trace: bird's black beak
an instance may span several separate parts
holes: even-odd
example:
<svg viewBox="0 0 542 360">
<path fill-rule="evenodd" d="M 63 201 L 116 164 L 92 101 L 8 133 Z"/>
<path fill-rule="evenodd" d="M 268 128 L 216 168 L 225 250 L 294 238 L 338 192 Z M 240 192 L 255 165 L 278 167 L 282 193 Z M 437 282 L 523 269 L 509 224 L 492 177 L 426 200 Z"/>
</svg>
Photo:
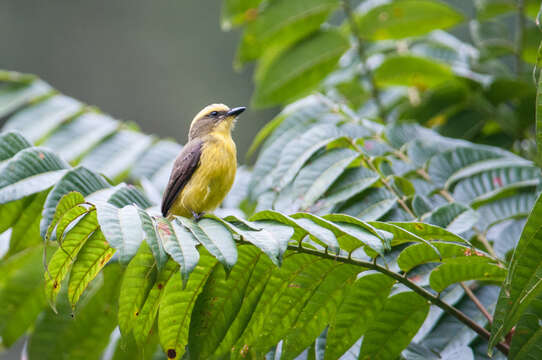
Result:
<svg viewBox="0 0 542 360">
<path fill-rule="evenodd" d="M 229 111 L 228 111 L 226 115 L 229 117 L 230 116 L 237 116 L 246 110 L 246 107 L 238 107 L 234 108 Z"/>
</svg>

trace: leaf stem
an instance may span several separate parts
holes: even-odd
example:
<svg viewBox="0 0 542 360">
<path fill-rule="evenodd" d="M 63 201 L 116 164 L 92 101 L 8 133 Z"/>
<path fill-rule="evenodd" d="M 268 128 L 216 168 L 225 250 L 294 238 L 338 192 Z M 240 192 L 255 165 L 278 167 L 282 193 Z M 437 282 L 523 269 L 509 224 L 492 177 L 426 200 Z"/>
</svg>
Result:
<svg viewBox="0 0 542 360">
<path fill-rule="evenodd" d="M 364 261 L 341 256 L 327 254 L 320 251 L 303 247 L 299 247 L 296 245 L 288 245 L 288 249 L 296 252 L 308 254 L 328 259 L 377 271 L 394 279 L 407 287 L 433 304 L 437 306 L 447 313 L 454 317 L 477 333 L 479 335 L 487 340 L 490 338 L 490 332 L 475 322 L 460 310 L 445 302 L 435 295 L 401 275 L 373 262 Z M 503 354 L 508 355 L 509 351 L 509 345 L 503 342 L 499 342 L 496 346 Z"/>
<path fill-rule="evenodd" d="M 354 14 L 351 7 L 350 0 L 342 0 L 342 7 L 350 26 L 352 34 L 356 42 L 356 49 L 361 63 L 365 71 L 365 74 L 370 84 L 371 95 L 376 105 L 377 109 L 378 115 L 381 119 L 386 120 L 385 112 L 383 107 L 378 89 L 372 73 L 367 64 L 367 57 L 364 50 L 364 44 L 355 20 Z"/>
</svg>

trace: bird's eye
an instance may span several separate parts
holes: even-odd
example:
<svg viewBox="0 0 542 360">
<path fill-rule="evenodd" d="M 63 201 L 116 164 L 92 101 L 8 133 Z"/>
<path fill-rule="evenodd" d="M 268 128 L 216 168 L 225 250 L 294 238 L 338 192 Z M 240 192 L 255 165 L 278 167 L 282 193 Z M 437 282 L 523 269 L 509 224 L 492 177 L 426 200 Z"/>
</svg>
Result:
<svg viewBox="0 0 542 360">
<path fill-rule="evenodd" d="M 213 111 L 209 114 L 212 116 L 217 116 L 218 114 L 218 112 L 217 111 Z"/>
</svg>

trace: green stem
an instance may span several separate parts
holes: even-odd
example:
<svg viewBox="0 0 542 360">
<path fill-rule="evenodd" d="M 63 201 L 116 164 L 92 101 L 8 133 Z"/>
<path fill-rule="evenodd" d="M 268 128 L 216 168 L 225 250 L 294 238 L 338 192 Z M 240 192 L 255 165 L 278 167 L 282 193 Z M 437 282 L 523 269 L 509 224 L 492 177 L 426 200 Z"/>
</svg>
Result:
<svg viewBox="0 0 542 360">
<path fill-rule="evenodd" d="M 434 295 L 422 287 L 416 284 L 400 274 L 394 272 L 374 262 L 359 260 L 341 256 L 333 255 L 316 250 L 302 247 L 295 245 L 288 245 L 288 249 L 296 252 L 308 254 L 332 260 L 377 271 L 396 280 L 444 311 L 454 317 L 477 333 L 479 335 L 487 340 L 490 338 L 490 332 L 475 322 L 460 310 L 440 299 L 438 295 Z M 504 354 L 508 356 L 509 350 L 509 345 L 503 342 L 499 342 L 496 347 Z M 248 243 L 242 240 L 243 243 Z"/>
<path fill-rule="evenodd" d="M 368 80 L 369 80 L 371 95 L 376 105 L 377 109 L 378 115 L 381 119 L 386 120 L 385 112 L 381 101 L 379 92 L 377 87 L 372 73 L 367 64 L 367 57 L 364 50 L 364 44 L 357 26 L 353 12 L 350 4 L 350 0 L 343 0 L 342 3 L 343 10 L 346 16 L 350 26 L 352 34 L 356 42 L 356 49 L 361 63 L 364 69 Z"/>
</svg>

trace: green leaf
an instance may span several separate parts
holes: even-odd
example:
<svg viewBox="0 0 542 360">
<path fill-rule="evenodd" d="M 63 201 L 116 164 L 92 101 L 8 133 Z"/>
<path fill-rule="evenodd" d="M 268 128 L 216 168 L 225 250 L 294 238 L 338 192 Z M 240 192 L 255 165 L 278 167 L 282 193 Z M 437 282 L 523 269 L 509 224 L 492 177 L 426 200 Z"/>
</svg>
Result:
<svg viewBox="0 0 542 360">
<path fill-rule="evenodd" d="M 56 234 L 58 242 L 61 243 L 63 238 L 65 234 L 65 231 L 71 223 L 75 221 L 79 218 L 84 214 L 91 212 L 86 206 L 77 205 L 66 212 L 60 219 L 56 228 Z"/>
<path fill-rule="evenodd" d="M 430 285 L 435 291 L 440 292 L 452 284 L 459 282 L 470 280 L 476 280 L 498 282 L 502 282 L 506 275 L 506 270 L 498 265 L 487 262 L 482 257 L 467 257 L 455 259 L 458 260 L 451 263 L 444 263 L 431 272 L 430 279 Z"/>
<path fill-rule="evenodd" d="M 542 215 L 542 201 L 540 196 L 539 196 L 528 218 L 511 260 L 509 269 L 505 283 L 501 291 L 495 314 L 501 313 L 502 317 L 496 315 L 492 330 L 492 337 L 490 340 L 490 347 L 493 347 L 516 323 L 524 311 L 542 290 L 542 282 L 540 274 L 540 270 L 542 262 L 542 236 L 540 230 L 540 222 L 539 220 Z"/>
<path fill-rule="evenodd" d="M 363 167 L 358 167 L 353 169 L 348 169 L 335 181 L 324 195 L 321 200 L 318 201 L 315 207 L 318 208 L 327 208 L 349 199 L 354 196 L 362 192 L 373 185 L 379 180 L 379 176 L 374 172 Z"/>
<path fill-rule="evenodd" d="M 28 343 L 28 359 L 57 360 L 60 354 L 71 359 L 92 359 L 99 360 L 110 339 L 111 334 L 116 326 L 117 312 L 117 304 L 119 283 L 118 279 L 122 276 L 122 268 L 117 264 L 111 264 L 104 269 L 103 282 L 96 284 L 96 290 L 92 297 L 72 316 L 69 306 L 65 300 L 59 306 L 61 314 L 55 314 L 51 310 L 47 310 L 37 323 Z"/>
<path fill-rule="evenodd" d="M 234 217 L 226 217 L 227 222 L 223 222 L 232 232 L 242 237 L 246 241 L 251 243 L 260 249 L 270 258 L 272 262 L 278 266 L 281 264 L 282 254 L 287 248 L 266 230 L 253 223 L 246 221 L 241 221 Z M 215 216 L 214 219 L 218 219 Z"/>
<path fill-rule="evenodd" d="M 335 8 L 340 4 L 338 0 L 313 0 L 309 2 L 302 0 L 277 0 L 266 4 L 255 11 L 250 11 L 246 14 L 253 19 L 246 26 L 236 58 L 235 65 L 239 66 L 248 61 L 264 56 L 260 63 L 268 61 L 268 57 L 272 58 L 297 42 L 302 40 L 319 29 L 321 25 Z"/>
<path fill-rule="evenodd" d="M 46 301 L 43 289 L 43 271 L 42 259 L 44 250 L 41 246 L 27 249 L 19 253 L 0 263 L 0 272 L 2 276 L 0 280 L 0 335 L 2 338 L 2 344 L 9 347 L 17 341 L 27 330 L 34 322 L 40 313 L 46 305 Z"/>
<path fill-rule="evenodd" d="M 102 173 L 110 179 L 119 180 L 127 174 L 133 165 L 143 153 L 152 144 L 152 138 L 148 136 L 135 131 L 127 130 L 122 130 L 117 132 L 111 137 L 107 139 L 96 147 L 82 159 L 81 164 L 99 173 Z"/>
<path fill-rule="evenodd" d="M 477 222 L 480 216 L 473 209 L 459 203 L 455 203 L 446 204 L 434 210 L 426 220 L 429 223 L 445 228 L 449 231 L 455 233 L 462 233 L 472 228 Z"/>
<path fill-rule="evenodd" d="M 65 173 L 69 165 L 48 149 L 40 148 L 28 148 L 20 151 L 13 157 L 5 163 L 2 164 L 0 170 L 0 204 L 20 199 L 24 197 L 47 189 L 59 181 L 59 180 Z"/>
<path fill-rule="evenodd" d="M 365 334 L 360 353 L 359 358 L 364 360 L 373 359 L 392 359 L 398 357 L 402 351 L 409 343 L 423 323 L 429 311 L 429 303 L 424 299 L 418 295 L 412 292 L 402 292 L 387 299 L 382 310 L 378 314 Z"/>
<path fill-rule="evenodd" d="M 143 242 L 135 255 L 129 263 L 125 270 L 120 289 L 119 300 L 118 323 L 123 338 L 128 338 L 133 326 L 137 322 L 146 298 L 152 286 L 156 277 L 155 264 L 152 253 L 147 243 Z"/>
<path fill-rule="evenodd" d="M 9 131 L 11 132 L 0 133 L 0 163 L 11 158 L 20 151 L 32 146 L 19 132 Z"/>
<path fill-rule="evenodd" d="M 194 222 L 193 220 L 181 217 L 177 217 L 177 219 L 185 228 L 189 230 L 192 234 L 207 250 L 212 255 L 224 266 L 227 272 L 229 272 L 237 260 L 237 250 L 234 242 L 233 237 L 228 228 L 224 226 L 221 222 L 208 218 L 201 219 L 198 223 Z"/>
<path fill-rule="evenodd" d="M 47 194 L 47 190 L 33 196 L 26 205 L 23 211 L 13 226 L 10 238 L 9 250 L 6 256 L 9 256 L 28 247 L 30 247 L 41 244 L 42 240 L 39 229 L 40 214 Z"/>
<path fill-rule="evenodd" d="M 192 233 L 176 220 L 170 222 L 164 218 L 156 218 L 156 229 L 162 241 L 165 251 L 180 265 L 182 278 L 185 284 L 188 280 L 189 275 L 196 266 L 199 259 L 199 253 L 196 248 L 197 240 Z"/>
<path fill-rule="evenodd" d="M 360 268 L 352 265 L 342 264 L 329 271 L 305 303 L 295 322 L 284 339 L 282 351 L 283 351 L 282 357 L 286 359 L 293 359 L 312 343 L 324 329 L 329 322 L 333 319 L 344 294 L 355 279 L 356 275 L 360 272 Z"/>
<path fill-rule="evenodd" d="M 78 116 L 74 119 L 68 122 L 63 124 L 57 129 L 43 142 L 42 146 L 52 149 L 62 158 L 72 163 L 75 162 L 105 139 L 113 134 L 119 127 L 119 122 L 106 115 L 93 112 L 87 112 Z"/>
<path fill-rule="evenodd" d="M 401 228 L 420 237 L 422 237 L 426 240 L 440 240 L 458 242 L 466 244 L 470 244 L 466 240 L 459 236 L 441 227 L 425 223 L 415 222 L 391 222 L 387 223 Z M 378 228 L 383 225 L 379 222 L 370 222 L 370 224 Z"/>
<path fill-rule="evenodd" d="M 170 258 L 162 271 L 157 274 L 156 279 L 146 297 L 138 290 L 134 300 L 136 305 L 135 309 L 137 313 L 133 313 L 137 320 L 135 322 L 132 329 L 134 338 L 137 344 L 140 346 L 144 345 L 151 334 L 153 329 L 160 304 L 164 294 L 164 289 L 173 276 L 178 276 L 179 266 L 174 260 Z M 144 303 L 142 307 L 137 306 L 141 296 L 144 298 Z M 138 286 L 148 286 L 147 282 L 133 285 Z M 137 311 L 138 307 L 141 309 L 138 315 Z"/>
<path fill-rule="evenodd" d="M 432 157 L 428 165 L 428 173 L 432 180 L 439 186 L 445 187 L 449 179 L 460 178 L 465 169 L 473 165 L 476 170 L 476 164 L 489 160 L 501 158 L 507 155 L 513 159 L 518 159 L 519 162 L 523 159 L 514 157 L 510 154 L 507 154 L 495 148 L 472 145 L 468 147 L 466 146 L 456 147 L 438 154 Z"/>
<path fill-rule="evenodd" d="M 96 206 L 97 217 L 102 231 L 109 244 L 118 251 L 119 261 L 123 264 L 127 264 L 137 251 L 144 237 L 141 220 L 137 206 L 129 205 L 119 209 L 112 205 L 105 203 L 97 203 Z"/>
<path fill-rule="evenodd" d="M 42 214 L 42 219 L 40 225 L 40 231 L 43 238 L 48 233 L 48 229 L 52 226 L 54 215 L 60 200 L 65 195 L 74 191 L 81 193 L 83 196 L 87 196 L 102 189 L 111 187 L 106 180 L 100 175 L 84 167 L 79 166 L 68 171 L 54 186 L 46 200 Z"/>
<path fill-rule="evenodd" d="M 263 355 L 285 335 L 291 329 L 304 306 L 328 275 L 340 264 L 335 262 L 303 254 L 293 254 L 286 257 L 283 266 L 279 269 L 273 272 L 268 284 L 244 334 L 238 342 L 232 354 L 234 358 L 244 357 L 243 354 Z"/>
<path fill-rule="evenodd" d="M 486 163 L 500 163 L 490 170 L 471 175 L 458 181 L 453 188 L 453 196 L 456 201 L 473 204 L 471 206 L 477 206 L 498 197 L 502 194 L 512 190 L 533 187 L 539 185 L 539 169 L 529 163 L 525 164 L 515 159 L 511 160 L 509 165 L 502 164 L 503 160 L 499 159 L 486 161 Z"/>
<path fill-rule="evenodd" d="M 337 359 L 343 354 L 365 333 L 369 326 L 381 311 L 392 286 L 395 281 L 389 277 L 382 274 L 373 272 L 364 274 L 347 289 L 337 310 L 335 318 L 331 321 L 327 336 L 325 356 L 325 359 Z"/>
<path fill-rule="evenodd" d="M 520 318 L 513 336 L 509 355 L 511 359 L 534 359 L 542 357 L 542 350 L 539 345 L 542 340 L 542 328 L 540 325 L 540 320 L 542 317 L 542 300 L 539 294 L 530 304 Z"/>
<path fill-rule="evenodd" d="M 321 124 L 313 127 L 299 138 L 295 141 L 290 143 L 284 148 L 283 153 L 276 167 L 272 173 L 274 187 L 276 191 L 280 191 L 293 180 L 306 162 L 319 150 L 324 147 L 330 142 L 342 136 L 335 125 L 327 124 Z"/>
<path fill-rule="evenodd" d="M 35 80 L 30 82 L 30 84 L 23 83 L 23 84 L 18 83 L 9 85 L 3 84 L 4 85 L 0 91 L 0 118 L 2 118 L 39 97 L 51 92 L 51 86 L 40 80 Z"/>
<path fill-rule="evenodd" d="M 249 219 L 254 220 L 271 220 L 276 221 L 293 228 L 294 232 L 290 239 L 300 242 L 307 235 L 309 235 L 316 241 L 323 244 L 324 246 L 329 247 L 331 251 L 338 253 L 339 249 L 339 245 L 335 236 L 331 231 L 318 225 L 313 220 L 302 218 L 295 219 L 278 212 L 270 210 L 265 210 L 255 214 Z"/>
<path fill-rule="evenodd" d="M 202 254 L 200 261 L 194 269 L 185 287 L 182 279 L 178 277 L 173 277 L 167 284 L 160 304 L 160 308 L 158 320 L 158 328 L 161 346 L 169 359 L 179 359 L 183 356 L 188 340 L 191 317 L 193 308 L 199 295 L 203 289 L 216 264 L 215 258 L 209 255 Z"/>
<path fill-rule="evenodd" d="M 110 247 L 101 231 L 97 231 L 83 246 L 79 252 L 73 264 L 68 285 L 68 298 L 73 308 L 89 284 L 98 274 L 109 261 L 115 252 L 115 248 Z"/>
<path fill-rule="evenodd" d="M 484 257 L 486 262 L 488 262 L 492 260 L 485 254 L 476 250 L 472 250 L 472 248 L 464 245 L 434 241 L 430 244 L 438 249 L 438 255 L 428 244 L 420 243 L 411 245 L 402 251 L 397 259 L 397 263 L 401 270 L 407 272 L 419 265 L 432 262 L 441 262 L 450 259 L 472 256 L 477 257 Z"/>
<path fill-rule="evenodd" d="M 148 213 L 141 209 L 137 209 L 141 220 L 143 233 L 144 231 L 145 240 L 149 246 L 155 260 L 158 271 L 161 271 L 168 259 L 168 256 L 165 251 L 162 242 L 159 238 L 156 230 L 154 222 L 152 218 Z"/>
<path fill-rule="evenodd" d="M 305 209 L 311 206 L 327 191 L 337 178 L 341 176 L 345 170 L 359 155 L 351 149 L 332 149 L 316 159 L 312 162 L 300 170 L 293 184 L 294 192 L 302 197 L 303 201 L 301 207 Z"/>
<path fill-rule="evenodd" d="M 2 130 L 15 130 L 20 131 L 31 143 L 38 143 L 46 136 L 63 122 L 77 114 L 83 109 L 83 105 L 79 101 L 61 94 L 58 94 L 47 98 L 22 110 L 11 116 L 5 124 Z"/>
<path fill-rule="evenodd" d="M 147 149 L 140 159 L 138 159 L 131 171 L 130 178 L 139 179 L 143 178 L 152 179 L 153 176 L 161 171 L 163 167 L 168 167 L 168 175 L 171 168 L 171 164 L 182 149 L 180 145 L 172 141 L 166 140 L 160 140 Z"/>
<path fill-rule="evenodd" d="M 477 211 L 480 215 L 479 225 L 481 229 L 487 229 L 498 223 L 509 219 L 524 218 L 528 216 L 536 200 L 535 194 L 528 192 L 521 192 L 510 196 L 494 200 L 479 207 Z"/>
<path fill-rule="evenodd" d="M 129 184 L 119 184 L 118 188 L 109 198 L 107 202 L 119 208 L 124 207 L 128 205 L 134 205 L 137 207 L 144 209 L 151 207 L 152 203 L 134 186 Z"/>
<path fill-rule="evenodd" d="M 379 253 L 383 253 L 384 249 L 389 250 L 390 248 L 391 239 L 393 238 L 392 234 L 386 231 L 380 231 L 378 230 L 368 223 L 351 216 L 343 214 L 330 214 L 323 216 L 326 220 L 332 221 L 342 229 L 349 229 L 345 233 L 353 235 L 358 234 L 358 238 L 373 250 Z M 371 236 L 368 237 L 359 233 L 361 228 L 363 233 L 368 232 Z M 374 242 L 374 238 L 379 239 Z"/>
<path fill-rule="evenodd" d="M 83 204 L 85 200 L 82 194 L 76 191 L 72 191 L 61 197 L 61 198 L 57 205 L 52 218 L 49 217 L 50 219 L 45 236 L 41 236 L 47 240 L 50 239 L 52 233 L 56 227 L 63 216 L 70 210 L 76 206 Z M 47 205 L 47 201 L 46 199 L 43 207 L 42 218 L 40 224 L 45 222 L 43 218 L 43 213 L 47 211 L 45 209 Z"/>
<path fill-rule="evenodd" d="M 356 20 L 360 35 L 364 38 L 372 40 L 399 39 L 407 37 L 423 35 L 433 30 L 450 28 L 464 20 L 464 16 L 446 4 L 438 1 L 428 0 L 404 0 L 399 2 L 387 3 L 375 7 L 366 13 L 359 16 Z"/>
<path fill-rule="evenodd" d="M 273 268 L 271 263 L 255 246 L 239 246 L 239 259 L 227 278 L 223 268 L 216 266 L 196 302 L 190 323 L 189 340 L 189 349 L 191 357 L 195 359 L 205 359 L 213 356 L 222 357 L 228 353 L 252 316 L 254 308 Z"/>
<path fill-rule="evenodd" d="M 356 217 L 365 221 L 372 221 L 380 219 L 396 205 L 397 201 L 397 197 L 388 190 L 381 188 L 371 188 L 355 197 L 352 198 L 337 209 L 337 212 L 344 213 Z"/>
<path fill-rule="evenodd" d="M 316 88 L 319 84 L 335 67 L 339 59 L 349 46 L 347 39 L 338 32 L 330 30 L 325 31 L 321 30 L 300 42 L 277 57 L 262 72 L 256 84 L 256 89 L 253 96 L 252 102 L 255 107 L 265 107 L 285 103 L 308 93 Z"/>
<path fill-rule="evenodd" d="M 258 6 L 262 0 L 226 0 L 222 2 L 221 21 L 222 30 L 226 31 L 231 29 L 232 27 L 236 27 L 246 22 L 253 20 L 253 16 L 257 16 L 258 12 Z"/>
<path fill-rule="evenodd" d="M 453 79 L 453 74 L 451 70 L 447 65 L 424 58 L 406 55 L 388 57 L 374 72 L 374 78 L 379 86 L 399 85 L 416 87 L 423 90 L 432 87 L 436 86 Z"/>
<path fill-rule="evenodd" d="M 68 274 L 79 252 L 85 243 L 91 238 L 99 235 L 98 227 L 99 229 L 96 213 L 93 211 L 84 215 L 70 231 L 64 236 L 60 247 L 56 250 L 48 264 L 45 276 L 45 291 L 46 297 L 50 304 L 54 307 L 56 298 L 61 288 L 62 281 Z"/>
</svg>

